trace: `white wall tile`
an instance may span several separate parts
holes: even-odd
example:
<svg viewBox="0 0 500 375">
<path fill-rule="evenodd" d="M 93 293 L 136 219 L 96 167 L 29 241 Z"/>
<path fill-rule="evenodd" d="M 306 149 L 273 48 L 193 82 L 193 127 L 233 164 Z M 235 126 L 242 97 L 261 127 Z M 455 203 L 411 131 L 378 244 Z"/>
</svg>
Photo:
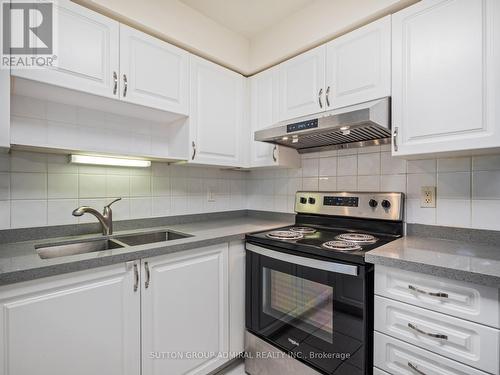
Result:
<svg viewBox="0 0 500 375">
<path fill-rule="evenodd" d="M 381 188 L 380 186 L 381 191 L 392 192 L 401 192 L 406 194 L 407 189 L 406 186 L 406 177 L 405 173 L 400 175 L 385 175 L 381 176 Z"/>
<path fill-rule="evenodd" d="M 337 179 L 337 190 L 340 191 L 356 191 L 357 189 L 357 176 L 338 176 Z"/>
<path fill-rule="evenodd" d="M 500 230 L 500 220 L 498 219 L 500 210 L 500 200 L 472 200 L 472 228 L 495 230 Z"/>
<path fill-rule="evenodd" d="M 335 177 L 320 177 L 319 180 L 319 190 L 322 191 L 336 191 L 337 189 L 337 178 Z"/>
<path fill-rule="evenodd" d="M 473 182 L 473 199 L 500 199 L 500 170 L 498 171 L 481 171 L 473 172 L 472 180 Z"/>
<path fill-rule="evenodd" d="M 152 200 L 149 196 L 145 198 L 130 198 L 129 203 L 130 201 L 130 218 L 132 219 L 152 217 Z"/>
<path fill-rule="evenodd" d="M 320 158 L 319 161 L 319 176 L 336 176 L 337 174 L 337 157 L 327 157 L 325 158 Z"/>
<path fill-rule="evenodd" d="M 357 175 L 380 175 L 381 167 L 380 165 L 381 161 L 380 157 L 380 153 L 368 153 L 364 154 L 358 154 L 358 170 Z"/>
<path fill-rule="evenodd" d="M 383 175 L 404 174 L 406 173 L 407 160 L 403 159 L 397 158 L 391 156 L 391 152 L 381 152 L 381 172 Z"/>
<path fill-rule="evenodd" d="M 282 196 L 286 196 L 287 195 L 288 183 L 288 179 L 286 178 L 279 178 L 275 180 L 274 187 L 274 195 Z"/>
<path fill-rule="evenodd" d="M 88 206 L 94 208 L 99 211 L 101 211 L 105 205 L 109 203 L 106 199 L 102 198 L 80 198 L 78 201 L 78 206 Z M 79 217 L 78 218 L 78 222 L 81 223 L 93 223 L 98 222 L 96 218 L 93 215 L 89 214 L 85 214 Z"/>
<path fill-rule="evenodd" d="M 373 175 L 371 176 L 358 176 L 357 179 L 357 190 L 359 191 L 372 192 L 376 192 L 380 191 L 380 175 Z"/>
<path fill-rule="evenodd" d="M 289 178 L 288 181 L 288 186 L 287 191 L 288 195 L 293 195 L 298 191 L 302 190 L 302 179 L 300 178 Z"/>
<path fill-rule="evenodd" d="M 426 174 L 407 174 L 407 197 L 411 199 L 420 199 L 421 195 L 421 186 L 436 186 L 437 175 L 430 173 Z"/>
<path fill-rule="evenodd" d="M 0 172 L 10 172 L 10 155 L 5 153 L 0 153 Z"/>
<path fill-rule="evenodd" d="M 357 155 L 351 155 L 347 156 L 339 156 L 338 159 L 337 175 L 340 176 L 353 176 L 357 175 Z"/>
<path fill-rule="evenodd" d="M 370 146 L 359 148 L 358 149 L 358 154 L 373 153 L 379 153 L 381 150 L 381 146 L 379 145 L 373 145 L 375 146 Z"/>
<path fill-rule="evenodd" d="M 78 174 L 48 174 L 48 199 L 67 199 L 71 198 L 78 199 Z"/>
<path fill-rule="evenodd" d="M 455 158 L 437 159 L 437 169 L 439 173 L 444 172 L 467 172 L 471 170 L 471 157 L 465 157 L 463 158 Z"/>
<path fill-rule="evenodd" d="M 471 196 L 471 172 L 451 172 L 449 173 L 439 173 L 438 176 L 437 190 L 437 194 L 439 198 L 453 199 L 463 199 L 470 200 Z"/>
<path fill-rule="evenodd" d="M 23 152 L 13 151 L 11 157 L 11 165 L 10 170 L 13 172 L 47 172 L 47 156 L 44 154 L 35 153 L 27 152 Z"/>
<path fill-rule="evenodd" d="M 140 197 L 151 196 L 151 176 L 130 176 L 130 197 Z"/>
<path fill-rule="evenodd" d="M 444 226 L 465 227 L 471 227 L 471 203 L 470 199 L 437 199 L 437 215 L 436 224 Z"/>
<path fill-rule="evenodd" d="M 187 214 L 188 212 L 188 197 L 186 196 L 174 196 L 176 197 L 172 197 L 171 204 L 171 206 L 172 214 L 176 215 L 180 215 Z M 215 201 L 211 203 L 215 205 Z"/>
<path fill-rule="evenodd" d="M 68 155 L 49 154 L 47 157 L 47 161 L 48 173 L 56 174 L 57 173 L 63 173 L 78 174 L 78 165 L 69 163 L 69 159 Z"/>
<path fill-rule="evenodd" d="M 10 198 L 10 174 L 8 173 L 0 173 L 0 200 L 9 200 Z"/>
<path fill-rule="evenodd" d="M 125 220 L 130 219 L 130 199 L 128 198 L 122 198 L 121 200 L 114 203 L 113 203 L 112 207 L 113 213 L 113 220 Z M 108 204 L 110 200 L 106 200 L 106 204 Z"/>
<path fill-rule="evenodd" d="M 472 167 L 474 171 L 496 170 L 500 170 L 500 155 L 486 155 L 484 156 L 477 156 L 473 157 L 472 163 Z"/>
<path fill-rule="evenodd" d="M 432 173 L 436 172 L 437 168 L 437 164 L 435 159 L 429 159 L 427 160 L 411 160 L 407 162 L 407 173 L 412 174 L 417 174 Z"/>
<path fill-rule="evenodd" d="M 11 211 L 11 202 L 12 201 L 9 200 L 5 201 L 0 201 L 0 230 L 3 229 L 9 229 L 11 225 L 10 221 Z"/>
<path fill-rule="evenodd" d="M 46 226 L 47 224 L 47 200 L 11 200 L 11 228 L 33 227 Z"/>
<path fill-rule="evenodd" d="M 171 192 L 172 196 L 184 196 L 188 195 L 188 179 L 183 177 L 172 177 L 171 180 Z"/>
<path fill-rule="evenodd" d="M 286 195 L 284 196 L 275 196 L 274 205 L 274 209 L 279 212 L 287 212 L 288 205 L 287 204 L 287 197 Z"/>
<path fill-rule="evenodd" d="M 47 199 L 47 174 L 43 173 L 11 173 L 11 199 Z"/>
<path fill-rule="evenodd" d="M 159 176 L 153 176 L 152 179 L 152 192 L 153 196 L 158 196 L 156 197 L 165 196 L 170 196 L 170 179 L 169 177 Z M 201 186 L 198 184 L 196 184 L 196 181 L 191 181 L 191 179 L 189 179 L 188 183 L 190 188 L 192 187 Z M 203 192 L 201 188 L 200 193 Z"/>
<path fill-rule="evenodd" d="M 79 198 L 101 198 L 106 197 L 106 182 L 105 175 L 79 174 Z"/>
<path fill-rule="evenodd" d="M 319 182 L 318 177 L 312 177 L 310 178 L 303 178 L 303 184 L 302 189 L 306 191 L 318 191 L 319 187 Z"/>
<path fill-rule="evenodd" d="M 106 185 L 106 197 L 112 198 L 116 198 L 120 197 L 124 198 L 130 196 L 130 177 L 122 175 L 105 175 Z"/>
<path fill-rule="evenodd" d="M 411 223 L 415 223 L 432 225 L 436 224 L 436 208 L 421 208 L 420 206 L 421 202 L 420 199 L 406 199 L 407 217 L 407 222 Z"/>
<path fill-rule="evenodd" d="M 318 157 L 313 159 L 303 159 L 302 162 L 303 177 L 314 177 L 318 176 L 319 172 L 319 161 Z"/>
<path fill-rule="evenodd" d="M 78 218 L 72 215 L 72 211 L 78 207 L 78 199 L 49 199 L 47 208 L 48 212 L 48 225 L 54 225 L 77 224 L 78 222 Z"/>
</svg>

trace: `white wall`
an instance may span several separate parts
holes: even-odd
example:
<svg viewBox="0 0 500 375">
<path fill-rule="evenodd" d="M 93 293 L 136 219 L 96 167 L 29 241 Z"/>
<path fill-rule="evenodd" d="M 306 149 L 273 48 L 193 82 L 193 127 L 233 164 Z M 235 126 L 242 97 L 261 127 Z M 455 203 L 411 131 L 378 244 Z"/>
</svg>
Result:
<svg viewBox="0 0 500 375">
<path fill-rule="evenodd" d="M 496 230 L 500 230 L 500 221 L 497 216 L 500 211 L 500 155 L 407 161 L 391 157 L 389 146 L 377 146 L 358 149 L 316 153 L 303 155 L 301 169 L 277 170 L 260 170 L 251 172 L 250 180 L 247 188 L 249 208 L 273 211 L 292 212 L 296 190 L 314 191 L 322 190 L 331 191 L 391 191 L 404 192 L 406 196 L 406 222 L 413 223 Z M 420 192 L 421 186 L 437 186 L 437 208 L 420 208 Z"/>
<path fill-rule="evenodd" d="M 76 0 L 75 2 L 117 19 L 122 22 L 172 43 L 204 57 L 240 72 L 249 72 L 249 50 L 250 44 L 248 39 L 228 29 L 197 11 L 176 0 Z"/>
<path fill-rule="evenodd" d="M 309 6 L 299 11 L 252 38 L 250 50 L 250 68 L 253 72 L 261 70 L 314 47 L 381 17 L 394 12 L 418 1 L 413 0 L 316 0 Z"/>
</svg>

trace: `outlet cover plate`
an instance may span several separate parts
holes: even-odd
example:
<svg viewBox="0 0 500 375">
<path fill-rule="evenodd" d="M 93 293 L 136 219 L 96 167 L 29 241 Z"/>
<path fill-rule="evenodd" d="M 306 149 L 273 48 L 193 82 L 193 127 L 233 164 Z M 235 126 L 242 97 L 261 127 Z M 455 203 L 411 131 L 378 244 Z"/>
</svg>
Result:
<svg viewBox="0 0 500 375">
<path fill-rule="evenodd" d="M 421 189 L 421 207 L 424 208 L 435 208 L 436 206 L 436 187 L 434 186 L 422 186 Z"/>
</svg>

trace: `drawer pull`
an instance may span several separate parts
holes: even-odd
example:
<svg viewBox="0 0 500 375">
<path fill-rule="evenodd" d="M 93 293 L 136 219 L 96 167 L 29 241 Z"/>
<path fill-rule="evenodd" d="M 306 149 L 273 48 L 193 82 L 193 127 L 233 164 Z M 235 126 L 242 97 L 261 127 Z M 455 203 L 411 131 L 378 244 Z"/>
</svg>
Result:
<svg viewBox="0 0 500 375">
<path fill-rule="evenodd" d="M 415 325 L 410 323 L 408 323 L 408 327 L 413 330 L 414 330 L 419 333 L 433 338 L 445 340 L 448 340 L 448 336 L 447 335 L 431 333 L 426 332 L 420 329 Z"/>
<path fill-rule="evenodd" d="M 418 369 L 418 367 L 410 362 L 408 362 L 407 365 L 408 367 L 418 374 L 422 375 L 426 375 L 426 374 Z"/>
<path fill-rule="evenodd" d="M 412 285 L 408 285 L 408 288 L 413 291 L 423 294 L 435 297 L 443 298 L 447 298 L 449 297 L 447 293 L 437 292 L 428 292 L 424 290 L 418 288 Z"/>
</svg>

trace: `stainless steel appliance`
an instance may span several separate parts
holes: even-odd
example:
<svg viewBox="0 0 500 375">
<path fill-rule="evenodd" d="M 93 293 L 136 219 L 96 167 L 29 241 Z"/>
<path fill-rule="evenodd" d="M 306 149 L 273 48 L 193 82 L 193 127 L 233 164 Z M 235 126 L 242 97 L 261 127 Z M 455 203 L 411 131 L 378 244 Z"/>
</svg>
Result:
<svg viewBox="0 0 500 375">
<path fill-rule="evenodd" d="M 313 152 L 330 149 L 349 148 L 390 143 L 391 132 L 390 125 L 390 97 L 351 106 L 280 123 L 276 126 L 256 131 L 254 137 L 256 141 L 261 141 L 285 146 L 297 149 L 300 153 Z"/>
<path fill-rule="evenodd" d="M 372 373 L 373 331 L 373 266 L 364 262 L 364 253 L 398 238 L 403 234 L 403 193 L 297 192 L 295 207 L 297 213 L 295 225 L 276 230 L 250 234 L 246 238 L 246 343 L 247 347 L 246 370 L 249 374 L 308 374 L 363 375 Z M 261 350 L 275 354 L 262 356 Z"/>
</svg>

